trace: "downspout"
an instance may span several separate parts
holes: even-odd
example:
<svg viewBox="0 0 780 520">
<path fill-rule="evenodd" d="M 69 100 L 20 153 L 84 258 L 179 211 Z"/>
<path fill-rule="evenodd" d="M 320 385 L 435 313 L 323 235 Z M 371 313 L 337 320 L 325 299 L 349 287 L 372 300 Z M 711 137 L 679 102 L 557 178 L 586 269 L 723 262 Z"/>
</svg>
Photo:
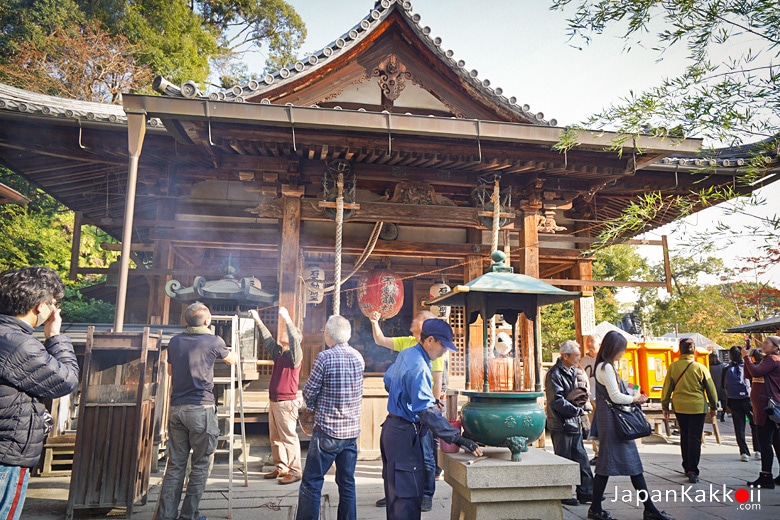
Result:
<svg viewBox="0 0 780 520">
<path fill-rule="evenodd" d="M 128 131 L 128 142 L 129 160 L 122 242 L 119 277 L 117 292 L 114 332 L 123 332 L 130 260 L 134 211 L 139 161 L 146 130 L 146 115 L 145 111 L 127 113 Z"/>
</svg>

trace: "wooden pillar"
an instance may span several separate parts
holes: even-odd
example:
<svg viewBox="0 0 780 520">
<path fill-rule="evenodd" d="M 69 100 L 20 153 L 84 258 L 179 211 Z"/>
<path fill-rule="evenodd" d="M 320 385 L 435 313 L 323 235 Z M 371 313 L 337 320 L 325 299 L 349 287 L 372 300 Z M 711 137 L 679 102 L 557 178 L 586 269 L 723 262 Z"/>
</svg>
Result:
<svg viewBox="0 0 780 520">
<path fill-rule="evenodd" d="M 279 270 L 278 274 L 279 288 L 279 305 L 287 308 L 293 321 L 298 323 L 297 291 L 299 274 L 299 250 L 301 219 L 301 198 L 304 193 L 303 187 L 294 187 L 287 185 L 282 185 L 282 209 L 281 238 L 279 250 Z M 286 329 L 282 320 L 280 320 L 277 332 L 277 341 L 286 340 Z"/>
<path fill-rule="evenodd" d="M 516 255 L 520 260 L 521 274 L 539 278 L 539 245 L 537 225 L 537 212 L 539 208 L 535 206 L 521 206 L 522 216 L 522 227 L 519 233 L 519 249 Z M 520 314 L 518 321 L 522 352 L 522 378 L 515 372 L 514 385 L 516 390 L 532 390 L 539 391 L 536 384 L 534 343 L 536 342 L 533 321 Z M 539 321 L 539 314 L 537 310 L 536 320 Z"/>
<path fill-rule="evenodd" d="M 77 280 L 80 252 L 80 245 L 82 226 L 83 213 L 78 211 L 74 213 L 74 224 L 72 240 L 71 255 L 69 274 L 68 278 L 71 280 Z"/>
<path fill-rule="evenodd" d="M 165 293 L 165 285 L 173 277 L 170 275 L 153 275 L 147 277 L 149 288 L 149 294 L 147 315 L 149 324 L 169 324 L 170 314 L 170 299 Z M 173 249 L 169 240 L 154 240 L 153 269 L 173 269 Z M 175 206 L 169 200 L 160 201 L 158 203 L 156 220 L 160 221 L 167 220 L 174 220 Z"/>
<path fill-rule="evenodd" d="M 574 310 L 575 330 L 577 342 L 581 345 L 581 350 L 584 350 L 584 339 L 583 334 L 596 325 L 595 322 L 595 308 L 593 298 L 593 291 L 592 286 L 579 286 L 576 290 L 582 291 L 582 298 L 574 300 Z M 592 258 L 585 258 L 587 259 L 578 260 L 576 264 L 571 270 L 571 277 L 576 280 L 592 280 Z"/>
</svg>

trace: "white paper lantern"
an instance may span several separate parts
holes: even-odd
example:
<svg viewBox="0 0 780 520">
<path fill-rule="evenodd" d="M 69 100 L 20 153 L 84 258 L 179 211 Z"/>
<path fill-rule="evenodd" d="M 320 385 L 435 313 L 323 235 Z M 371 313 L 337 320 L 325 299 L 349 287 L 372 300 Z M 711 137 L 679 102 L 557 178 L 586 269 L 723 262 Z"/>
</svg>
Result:
<svg viewBox="0 0 780 520">
<path fill-rule="evenodd" d="M 441 282 L 432 285 L 429 292 L 429 300 L 450 292 L 451 288 L 446 284 Z M 449 306 L 440 306 L 432 305 L 429 310 L 438 318 L 445 320 L 449 318 L 451 307 Z"/>
<path fill-rule="evenodd" d="M 303 271 L 303 277 L 306 281 L 307 284 L 305 288 L 305 300 L 307 304 L 318 304 L 322 302 L 324 297 L 324 285 L 325 277 L 324 270 L 320 267 L 316 265 L 307 266 Z"/>
</svg>

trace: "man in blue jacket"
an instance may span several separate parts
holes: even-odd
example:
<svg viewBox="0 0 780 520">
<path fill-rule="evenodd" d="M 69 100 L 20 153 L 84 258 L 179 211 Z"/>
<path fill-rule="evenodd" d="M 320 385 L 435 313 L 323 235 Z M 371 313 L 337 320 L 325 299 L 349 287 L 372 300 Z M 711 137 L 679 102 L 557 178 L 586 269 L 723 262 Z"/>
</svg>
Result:
<svg viewBox="0 0 780 520">
<path fill-rule="evenodd" d="M 547 406 L 547 426 L 550 431 L 555 454 L 580 464 L 581 483 L 576 488 L 577 497 L 561 500 L 564 505 L 585 504 L 592 501 L 593 489 L 593 477 L 586 452 L 583 445 L 582 416 L 587 414 L 583 407 L 588 401 L 587 391 L 580 389 L 585 395 L 575 397 L 577 386 L 577 370 L 581 355 L 579 343 L 568 339 L 560 346 L 560 357 L 555 364 L 548 372 L 545 382 L 545 387 Z"/>
<path fill-rule="evenodd" d="M 25 499 L 30 470 L 38 461 L 43 448 L 44 438 L 51 428 L 51 418 L 41 401 L 68 395 L 78 387 L 79 371 L 73 347 L 68 337 L 60 334 L 62 319 L 56 302 L 64 296 L 64 285 L 55 271 L 42 267 L 28 267 L 0 273 L 0 518 L 17 520 L 20 516 Z M 34 327 L 44 326 L 45 343 L 41 344 L 33 335 Z"/>
</svg>

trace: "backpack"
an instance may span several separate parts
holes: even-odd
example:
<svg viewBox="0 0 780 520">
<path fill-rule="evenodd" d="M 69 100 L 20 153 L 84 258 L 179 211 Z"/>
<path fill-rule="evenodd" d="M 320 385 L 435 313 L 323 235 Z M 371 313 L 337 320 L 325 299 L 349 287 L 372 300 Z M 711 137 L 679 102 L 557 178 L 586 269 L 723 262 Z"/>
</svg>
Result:
<svg viewBox="0 0 780 520">
<path fill-rule="evenodd" d="M 730 364 L 724 373 L 725 387 L 728 398 L 735 399 L 744 399 L 749 398 L 750 392 L 750 383 L 744 377 L 744 365 L 740 364 L 738 365 Z"/>
</svg>

